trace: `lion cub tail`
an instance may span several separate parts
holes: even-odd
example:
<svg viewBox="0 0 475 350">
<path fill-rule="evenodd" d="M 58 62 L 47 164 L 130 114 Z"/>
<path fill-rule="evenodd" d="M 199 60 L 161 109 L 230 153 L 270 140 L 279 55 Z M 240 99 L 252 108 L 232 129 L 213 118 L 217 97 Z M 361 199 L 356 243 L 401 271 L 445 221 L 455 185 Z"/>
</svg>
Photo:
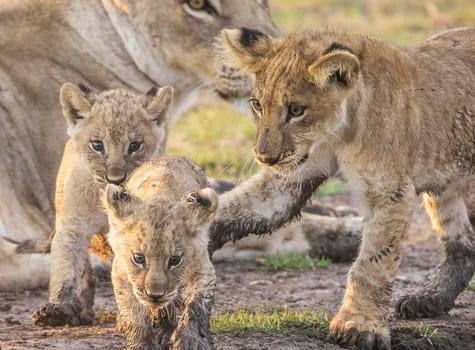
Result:
<svg viewBox="0 0 475 350">
<path fill-rule="evenodd" d="M 15 252 L 19 254 L 46 254 L 50 253 L 51 247 L 52 238 L 55 236 L 53 231 L 48 238 L 43 240 L 37 240 L 31 239 L 20 242 L 14 240 L 8 237 L 2 236 L 3 239 L 8 242 L 16 245 Z"/>
</svg>

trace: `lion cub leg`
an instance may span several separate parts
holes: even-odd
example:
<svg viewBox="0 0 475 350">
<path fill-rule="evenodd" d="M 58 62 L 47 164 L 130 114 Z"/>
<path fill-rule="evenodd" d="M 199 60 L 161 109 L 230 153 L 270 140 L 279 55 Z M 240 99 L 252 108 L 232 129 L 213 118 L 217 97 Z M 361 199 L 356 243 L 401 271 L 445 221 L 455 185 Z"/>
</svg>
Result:
<svg viewBox="0 0 475 350">
<path fill-rule="evenodd" d="M 48 303 L 35 312 L 32 316 L 35 325 L 44 326 L 57 326 L 68 325 L 75 326 L 93 323 L 94 313 L 92 308 L 94 300 L 95 280 L 89 261 L 88 250 L 89 241 L 93 233 L 101 230 L 106 217 L 100 218 L 84 218 L 80 219 L 78 214 L 78 220 L 83 222 L 80 227 L 60 226 L 53 239 L 51 247 L 51 268 Z M 88 223 L 86 228 L 84 222 Z"/>
<path fill-rule="evenodd" d="M 402 297 L 396 304 L 396 313 L 398 317 L 408 319 L 420 317 L 430 317 L 446 313 L 454 306 L 455 299 L 467 286 L 475 270 L 475 238 L 474 231 L 467 214 L 467 208 L 461 193 L 451 190 L 447 190 L 440 196 L 424 194 L 424 202 L 435 232 L 438 234 L 444 256 L 434 279 L 426 284 L 421 290 L 414 294 Z"/>
<path fill-rule="evenodd" d="M 141 303 L 134 294 L 133 288 L 127 278 L 127 272 L 120 269 L 114 260 L 112 270 L 112 279 L 114 292 L 119 311 L 120 319 L 120 330 L 124 332 L 126 336 L 127 349 L 141 349 L 145 350 L 160 349 L 157 338 L 152 327 L 152 317 L 149 308 Z"/>
<path fill-rule="evenodd" d="M 214 297 L 215 283 L 215 271 L 210 260 L 206 259 L 203 263 L 200 268 L 191 273 L 187 273 L 185 286 L 183 293 L 183 298 L 184 302 L 182 308 L 179 312 L 181 316 L 179 319 L 178 324 L 171 337 L 170 342 L 170 349 L 177 350 L 186 350 L 190 349 L 205 350 L 209 350 L 214 349 L 212 338 L 210 331 L 210 319 Z"/>
<path fill-rule="evenodd" d="M 413 202 L 415 195 L 414 188 L 410 180 L 397 182 L 391 186 L 384 186 L 378 185 L 384 181 L 376 181 L 368 186 L 365 193 L 369 214 L 365 219 L 363 234 L 359 255 L 350 270 L 342 306 L 330 323 L 330 335 L 338 343 L 344 345 L 355 345 L 359 349 L 390 349 L 390 333 L 385 321 L 385 317 L 392 290 L 392 284 L 399 266 L 403 252 L 403 244 L 412 213 Z"/>
</svg>

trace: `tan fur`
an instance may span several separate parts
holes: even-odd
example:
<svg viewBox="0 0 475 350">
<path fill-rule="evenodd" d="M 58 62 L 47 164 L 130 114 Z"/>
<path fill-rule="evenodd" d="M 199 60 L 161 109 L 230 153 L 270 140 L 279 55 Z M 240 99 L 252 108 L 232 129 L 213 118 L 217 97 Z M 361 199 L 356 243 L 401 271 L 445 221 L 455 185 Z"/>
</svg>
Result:
<svg viewBox="0 0 475 350">
<path fill-rule="evenodd" d="M 435 279 L 416 294 L 404 297 L 395 305 L 398 316 L 406 318 L 436 315 L 448 311 L 453 305 L 456 297 L 467 285 L 475 269 L 475 250 L 474 233 L 467 208 L 473 205 L 464 193 L 475 181 L 475 96 L 472 89 L 475 84 L 475 28 L 463 28 L 443 33 L 415 46 L 400 49 L 371 38 L 327 32 L 296 32 L 281 40 L 273 39 L 259 32 L 246 30 L 225 30 L 223 36 L 231 61 L 254 75 L 255 85 L 251 98 L 257 125 L 257 134 L 254 148 L 257 159 L 277 176 L 304 183 L 314 176 L 329 177 L 339 169 L 365 200 L 367 209 L 359 255 L 351 269 L 343 304 L 330 325 L 330 332 L 340 342 L 364 348 L 390 348 L 389 330 L 384 320 L 391 295 L 391 287 L 403 253 L 403 245 L 416 193 L 427 192 L 430 196 L 427 207 L 444 249 L 444 257 Z"/>
<path fill-rule="evenodd" d="M 212 349 L 212 339 L 209 332 L 209 323 L 215 283 L 215 272 L 208 253 L 208 227 L 217 206 L 217 195 L 208 185 L 207 180 L 201 169 L 191 162 L 183 158 L 163 157 L 144 164 L 134 172 L 123 188 L 115 185 L 107 185 L 105 199 L 111 228 L 108 237 L 114 252 L 112 279 L 120 316 L 121 328 L 126 332 L 128 349 L 156 349 L 158 342 L 163 348 L 178 349 Z M 152 320 L 159 325 L 158 339 L 152 328 Z M 143 265 L 134 261 L 136 253 L 143 259 Z M 179 258 L 178 264 L 171 265 L 171 258 Z"/>
<path fill-rule="evenodd" d="M 46 238 L 54 222 L 54 197 L 55 179 L 66 139 L 65 130 L 57 97 L 61 84 L 66 81 L 86 84 L 99 92 L 105 89 L 124 88 L 141 93 L 156 85 L 171 85 L 176 89 L 175 102 L 171 109 L 171 117 L 176 118 L 197 102 L 201 90 L 216 90 L 224 97 L 247 97 L 252 85 L 248 76 L 214 62 L 215 38 L 224 27 L 253 26 L 273 35 L 278 33 L 270 18 L 267 0 L 210 0 L 216 11 L 209 14 L 206 9 L 192 10 L 187 1 L 161 0 L 0 0 L 0 147 L 4 150 L 0 157 L 0 197 L 9 199 L 0 204 L 0 235 L 17 241 Z M 33 287 L 47 283 L 49 256 L 17 256 L 13 245 L 0 239 L 0 270 L 6 271 L 0 280 L 0 289 Z"/>
<path fill-rule="evenodd" d="M 54 325 L 69 324 L 74 325 L 92 322 L 93 316 L 92 307 L 94 295 L 92 280 L 89 274 L 89 263 L 87 250 L 92 234 L 108 232 L 107 216 L 102 206 L 101 194 L 107 183 L 122 183 L 133 170 L 145 162 L 164 153 L 168 130 L 168 107 L 172 101 L 172 87 L 153 88 L 145 95 L 137 95 L 122 89 L 112 90 L 96 94 L 67 82 L 61 89 L 61 103 L 71 139 L 66 144 L 56 183 L 56 215 L 55 232 L 52 237 L 51 252 L 51 268 L 48 304 L 34 313 L 33 318 L 36 325 Z"/>
</svg>

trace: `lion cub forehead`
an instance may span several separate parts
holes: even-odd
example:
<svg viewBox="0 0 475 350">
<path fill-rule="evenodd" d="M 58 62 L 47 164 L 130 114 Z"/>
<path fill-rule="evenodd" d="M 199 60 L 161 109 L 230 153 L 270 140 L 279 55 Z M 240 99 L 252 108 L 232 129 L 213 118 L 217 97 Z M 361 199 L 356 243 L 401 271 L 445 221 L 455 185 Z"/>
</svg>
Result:
<svg viewBox="0 0 475 350">
<path fill-rule="evenodd" d="M 130 118 L 136 115 L 142 117 L 144 116 L 145 111 L 143 106 L 145 101 L 143 96 L 132 93 L 123 89 L 118 89 L 114 90 L 109 90 L 95 96 L 95 100 L 91 112 L 93 116 L 102 118 L 104 122 L 114 124 L 114 123 L 125 122 L 130 123 Z"/>
</svg>

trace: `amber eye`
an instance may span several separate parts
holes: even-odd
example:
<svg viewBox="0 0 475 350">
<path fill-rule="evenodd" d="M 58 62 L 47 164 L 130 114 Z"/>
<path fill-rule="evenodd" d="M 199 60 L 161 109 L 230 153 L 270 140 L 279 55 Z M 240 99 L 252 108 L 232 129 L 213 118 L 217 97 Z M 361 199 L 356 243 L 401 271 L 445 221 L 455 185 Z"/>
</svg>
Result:
<svg viewBox="0 0 475 350">
<path fill-rule="evenodd" d="M 132 255 L 132 259 L 135 264 L 141 267 L 144 267 L 146 260 L 144 255 L 140 253 L 135 253 Z"/>
<path fill-rule="evenodd" d="M 288 107 L 288 117 L 291 118 L 296 118 L 301 117 L 304 113 L 306 109 L 306 107 L 295 103 L 291 103 Z"/>
<path fill-rule="evenodd" d="M 182 260 L 181 256 L 177 256 L 171 256 L 168 260 L 168 265 L 169 269 L 175 267 L 179 265 Z"/>
<path fill-rule="evenodd" d="M 207 5 L 207 1 L 205 0 L 188 0 L 187 2 L 190 7 L 195 10 L 203 10 Z"/>
<path fill-rule="evenodd" d="M 261 114 L 262 112 L 262 107 L 258 99 L 252 98 L 249 101 L 250 104 L 252 108 L 256 113 Z"/>
<path fill-rule="evenodd" d="M 98 153 L 104 153 L 104 146 L 102 141 L 98 140 L 91 140 L 90 142 L 90 146 L 92 150 Z"/>
<path fill-rule="evenodd" d="M 142 142 L 134 141 L 129 144 L 128 153 L 130 155 L 137 152 L 142 149 L 143 144 Z"/>
</svg>

